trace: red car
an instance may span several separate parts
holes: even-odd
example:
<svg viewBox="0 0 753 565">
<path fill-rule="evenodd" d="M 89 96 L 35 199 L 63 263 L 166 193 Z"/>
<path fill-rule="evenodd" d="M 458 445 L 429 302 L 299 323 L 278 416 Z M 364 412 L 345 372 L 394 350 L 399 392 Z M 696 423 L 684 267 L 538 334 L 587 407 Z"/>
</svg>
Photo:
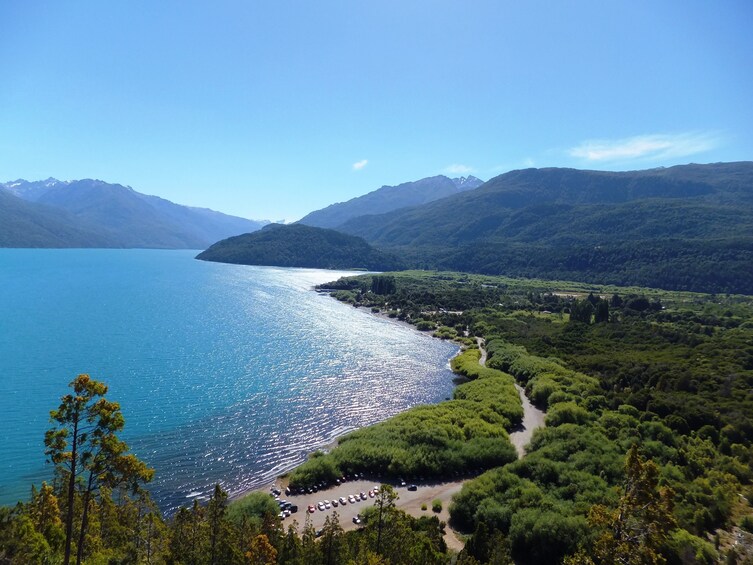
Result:
<svg viewBox="0 0 753 565">
<path fill-rule="evenodd" d="M 315 511 L 315 507 L 313 505 L 309 505 L 308 508 L 308 512 L 310 513 L 314 513 Z"/>
</svg>

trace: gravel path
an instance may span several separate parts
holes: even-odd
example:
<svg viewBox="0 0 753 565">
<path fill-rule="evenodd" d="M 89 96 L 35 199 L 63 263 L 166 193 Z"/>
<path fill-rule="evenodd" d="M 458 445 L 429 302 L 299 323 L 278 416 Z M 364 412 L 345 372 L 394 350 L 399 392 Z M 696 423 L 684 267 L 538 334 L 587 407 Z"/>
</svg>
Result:
<svg viewBox="0 0 753 565">
<path fill-rule="evenodd" d="M 521 459 L 525 454 L 525 447 L 531 440 L 534 430 L 545 426 L 545 421 L 546 413 L 537 408 L 533 405 L 525 394 L 525 389 L 516 383 L 516 388 L 520 396 L 523 407 L 524 414 L 522 423 L 509 434 L 510 441 L 515 447 Z"/>
</svg>

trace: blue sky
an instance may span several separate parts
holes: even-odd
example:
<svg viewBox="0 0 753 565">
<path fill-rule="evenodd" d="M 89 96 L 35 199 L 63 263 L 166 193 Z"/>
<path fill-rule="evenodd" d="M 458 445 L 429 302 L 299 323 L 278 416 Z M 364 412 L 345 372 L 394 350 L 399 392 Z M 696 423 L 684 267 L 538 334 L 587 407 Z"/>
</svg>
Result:
<svg viewBox="0 0 753 565">
<path fill-rule="evenodd" d="M 554 166 L 623 170 L 685 163 L 753 160 L 753 2 L 637 1 L 504 2 L 498 1 L 211 1 L 44 2 L 0 1 L 0 181 L 54 177 L 61 179 L 95 178 L 130 185 L 140 192 L 257 219 L 296 219 L 308 212 L 392 184 L 438 174 L 473 174 L 486 180 L 514 168 Z"/>
</svg>

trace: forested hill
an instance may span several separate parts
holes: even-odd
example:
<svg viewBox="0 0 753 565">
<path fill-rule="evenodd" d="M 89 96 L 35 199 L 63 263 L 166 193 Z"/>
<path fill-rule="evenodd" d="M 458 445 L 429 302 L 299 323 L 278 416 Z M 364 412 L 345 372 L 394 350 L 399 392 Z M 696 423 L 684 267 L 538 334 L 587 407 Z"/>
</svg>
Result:
<svg viewBox="0 0 753 565">
<path fill-rule="evenodd" d="M 514 171 L 493 178 L 478 189 L 416 207 L 353 219 L 337 228 L 385 248 L 400 249 L 411 266 L 530 277 L 583 280 L 588 282 L 650 286 L 671 289 L 722 292 L 753 293 L 753 163 L 747 162 L 688 165 L 642 171 L 610 172 L 552 168 Z"/>
<path fill-rule="evenodd" d="M 451 179 L 442 175 L 411 182 L 407 182 L 396 186 L 384 186 L 372 192 L 345 202 L 333 204 L 323 209 L 312 212 L 301 219 L 299 223 L 317 227 L 334 228 L 353 218 L 367 214 L 380 214 L 407 207 L 419 205 L 477 188 L 484 182 L 473 176 L 455 178 Z"/>
<path fill-rule="evenodd" d="M 160 198 L 139 193 L 129 187 L 96 180 L 62 181 L 51 179 L 31 182 L 20 180 L 0 184 L 3 195 L 2 217 L 4 221 L 0 223 L 0 247 L 109 247 L 201 249 L 222 238 L 260 229 L 265 223 L 227 215 L 207 209 L 182 206 Z"/>
<path fill-rule="evenodd" d="M 360 238 L 348 235 L 332 230 L 307 226 L 299 224 L 287 225 L 272 224 L 259 231 L 226 239 L 215 244 L 197 256 L 200 260 L 239 264 L 334 269 L 352 269 L 357 268 L 378 271 L 400 269 L 401 265 L 395 257 L 377 250 Z"/>
</svg>

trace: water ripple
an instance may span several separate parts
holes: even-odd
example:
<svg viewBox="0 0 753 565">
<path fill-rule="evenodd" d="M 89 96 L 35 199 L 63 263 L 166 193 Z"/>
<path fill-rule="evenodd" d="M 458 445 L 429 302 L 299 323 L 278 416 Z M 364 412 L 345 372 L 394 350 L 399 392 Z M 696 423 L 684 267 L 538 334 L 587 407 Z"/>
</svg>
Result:
<svg viewBox="0 0 753 565">
<path fill-rule="evenodd" d="M 456 347 L 310 291 L 313 285 L 340 277 L 340 272 L 211 264 L 193 260 L 191 252 L 140 250 L 0 250 L 0 369 L 6 377 L 0 383 L 0 410 L 10 437 L 0 467 L 0 503 L 9 503 L 28 495 L 29 483 L 51 479 L 51 469 L 44 464 L 42 441 L 50 409 L 56 406 L 73 376 L 84 371 L 110 384 L 109 397 L 120 402 L 128 425 L 122 434 L 137 455 L 156 468 L 156 479 L 150 488 L 161 507 L 168 512 L 196 498 L 204 501 L 217 482 L 234 494 L 259 486 L 342 433 L 380 420 L 417 404 L 435 402 L 449 396 L 453 384 L 448 362 Z"/>
</svg>

